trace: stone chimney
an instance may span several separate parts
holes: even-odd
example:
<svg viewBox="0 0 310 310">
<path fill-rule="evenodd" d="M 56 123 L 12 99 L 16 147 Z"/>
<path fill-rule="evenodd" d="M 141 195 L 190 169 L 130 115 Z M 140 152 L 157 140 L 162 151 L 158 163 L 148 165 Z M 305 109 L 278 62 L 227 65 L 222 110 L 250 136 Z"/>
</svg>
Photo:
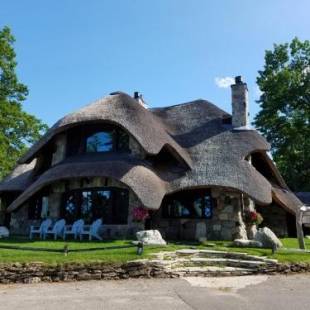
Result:
<svg viewBox="0 0 310 310">
<path fill-rule="evenodd" d="M 248 111 L 249 107 L 248 106 L 248 91 L 247 84 L 242 81 L 242 76 L 239 76 L 235 77 L 235 82 L 236 83 L 231 85 L 232 95 L 232 124 L 233 128 L 244 127 L 248 125 L 249 112 Z"/>
</svg>

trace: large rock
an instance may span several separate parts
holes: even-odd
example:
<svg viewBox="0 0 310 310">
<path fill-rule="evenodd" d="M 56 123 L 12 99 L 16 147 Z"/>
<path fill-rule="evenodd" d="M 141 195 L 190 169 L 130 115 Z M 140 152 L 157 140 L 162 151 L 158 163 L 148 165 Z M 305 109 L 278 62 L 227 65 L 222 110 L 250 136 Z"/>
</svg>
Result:
<svg viewBox="0 0 310 310">
<path fill-rule="evenodd" d="M 0 238 L 4 238 L 9 237 L 9 230 L 4 226 L 0 226 Z"/>
<path fill-rule="evenodd" d="M 262 243 L 263 247 L 268 248 L 272 248 L 272 249 L 281 247 L 283 246 L 282 243 L 273 232 L 272 230 L 267 227 L 265 227 L 259 229 L 256 234 L 254 240 L 258 241 Z"/>
<path fill-rule="evenodd" d="M 235 239 L 233 242 L 234 246 L 241 247 L 254 247 L 261 248 L 263 246 L 261 242 L 254 240 L 239 239 Z"/>
<path fill-rule="evenodd" d="M 136 238 L 137 236 L 138 241 L 143 242 L 143 244 L 148 245 L 166 245 L 166 242 L 162 237 L 159 231 L 157 230 L 143 230 L 145 231 L 140 231 L 136 233 Z"/>
</svg>

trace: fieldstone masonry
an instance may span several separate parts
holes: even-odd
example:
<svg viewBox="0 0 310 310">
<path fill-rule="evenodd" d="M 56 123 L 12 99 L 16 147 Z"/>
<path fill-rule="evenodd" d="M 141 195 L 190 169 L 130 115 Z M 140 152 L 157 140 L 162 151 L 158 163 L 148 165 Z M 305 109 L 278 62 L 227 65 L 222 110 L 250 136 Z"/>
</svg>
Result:
<svg viewBox="0 0 310 310">
<path fill-rule="evenodd" d="M 64 181 L 56 183 L 51 187 L 48 197 L 49 207 L 49 217 L 55 221 L 60 218 L 60 211 L 62 196 L 66 189 L 70 190 L 80 188 L 110 186 L 129 189 L 129 200 L 128 221 L 127 225 L 104 225 L 104 231 L 101 232 L 108 238 L 134 236 L 136 232 L 144 228 L 142 224 L 133 221 L 132 216 L 132 210 L 134 207 L 141 206 L 141 203 L 137 196 L 127 186 L 116 180 L 108 178 L 95 177 L 93 178 L 89 178 L 88 182 L 84 182 L 80 179 L 71 180 L 66 182 Z M 40 225 L 40 220 L 28 220 L 28 202 L 11 214 L 10 230 L 12 234 L 28 234 L 31 225 Z"/>
</svg>

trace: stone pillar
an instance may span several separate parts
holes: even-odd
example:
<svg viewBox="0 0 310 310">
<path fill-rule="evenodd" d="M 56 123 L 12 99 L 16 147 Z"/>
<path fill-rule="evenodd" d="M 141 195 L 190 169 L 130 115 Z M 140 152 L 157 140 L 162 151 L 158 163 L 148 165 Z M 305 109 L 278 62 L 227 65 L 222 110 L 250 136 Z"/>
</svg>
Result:
<svg viewBox="0 0 310 310">
<path fill-rule="evenodd" d="M 66 153 L 66 147 L 67 139 L 66 134 L 59 134 L 56 138 L 55 144 L 56 150 L 54 154 L 53 152 L 52 162 L 52 166 L 60 162 L 64 159 L 65 159 Z"/>
<path fill-rule="evenodd" d="M 49 217 L 52 219 L 56 220 L 60 218 L 60 213 L 62 194 L 57 192 L 55 193 L 51 193 L 48 198 Z"/>
<path fill-rule="evenodd" d="M 256 212 L 255 208 L 255 204 L 253 200 L 248 197 L 244 197 L 243 202 L 244 200 L 244 208 L 245 212 L 249 212 L 253 211 Z M 255 236 L 257 232 L 257 228 L 256 224 L 254 224 L 246 223 L 246 227 L 248 238 L 249 240 L 254 239 Z"/>
</svg>

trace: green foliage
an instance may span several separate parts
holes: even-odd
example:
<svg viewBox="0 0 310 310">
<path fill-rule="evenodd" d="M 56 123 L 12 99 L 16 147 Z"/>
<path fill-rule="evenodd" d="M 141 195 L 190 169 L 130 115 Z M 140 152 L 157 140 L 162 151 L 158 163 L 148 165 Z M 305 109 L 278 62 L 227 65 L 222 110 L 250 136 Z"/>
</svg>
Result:
<svg viewBox="0 0 310 310">
<path fill-rule="evenodd" d="M 286 44 L 274 45 L 274 50 L 267 50 L 265 54 L 265 64 L 263 70 L 259 72 L 257 83 L 262 93 L 258 102 L 262 110 L 255 116 L 254 124 L 263 134 L 271 144 L 273 157 L 281 173 L 291 189 L 295 191 L 310 191 L 310 41 L 301 42 L 298 38 L 294 38 L 290 44 Z"/>
<path fill-rule="evenodd" d="M 4 27 L 0 32 L 0 180 L 11 170 L 16 163 L 17 159 L 26 151 L 28 146 L 38 140 L 47 128 L 47 126 L 33 116 L 23 111 L 21 103 L 25 99 L 28 94 L 28 90 L 26 86 L 18 81 L 15 69 L 17 64 L 16 59 L 16 55 L 13 46 L 15 40 L 8 27 Z"/>
</svg>

